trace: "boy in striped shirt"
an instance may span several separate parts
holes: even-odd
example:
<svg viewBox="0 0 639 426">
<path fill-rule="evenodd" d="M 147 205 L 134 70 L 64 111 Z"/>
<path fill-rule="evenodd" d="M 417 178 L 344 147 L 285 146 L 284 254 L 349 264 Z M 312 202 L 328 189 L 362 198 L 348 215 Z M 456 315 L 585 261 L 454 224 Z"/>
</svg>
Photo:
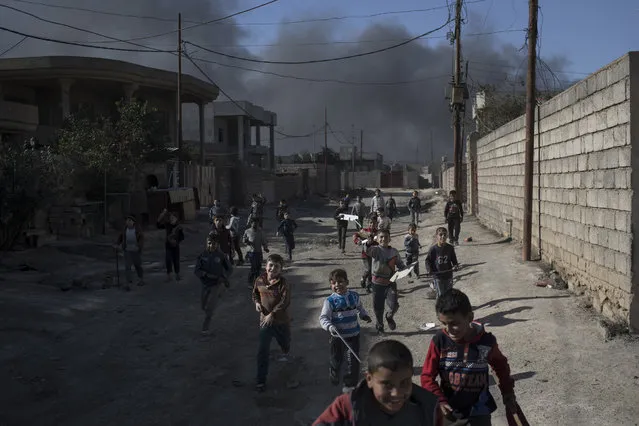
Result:
<svg viewBox="0 0 639 426">
<path fill-rule="evenodd" d="M 329 277 L 332 293 L 324 302 L 319 320 L 321 327 L 331 333 L 329 340 L 330 346 L 330 363 L 329 376 L 332 384 L 337 386 L 340 382 L 340 372 L 343 359 L 346 355 L 347 371 L 344 377 L 344 385 L 343 392 L 349 392 L 358 384 L 359 380 L 360 367 L 359 362 L 356 358 L 359 352 L 359 340 L 360 328 L 357 316 L 369 324 L 372 320 L 362 305 L 359 294 L 348 289 L 348 280 L 346 271 L 342 269 L 336 269 L 331 272 Z M 356 353 L 354 356 L 339 337 L 340 335 Z"/>
</svg>

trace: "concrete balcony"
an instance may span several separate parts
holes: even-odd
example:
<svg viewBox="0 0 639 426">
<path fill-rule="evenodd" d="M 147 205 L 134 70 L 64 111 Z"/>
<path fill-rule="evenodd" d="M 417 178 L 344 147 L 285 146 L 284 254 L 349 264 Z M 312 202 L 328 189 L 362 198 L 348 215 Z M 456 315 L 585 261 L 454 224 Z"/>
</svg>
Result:
<svg viewBox="0 0 639 426">
<path fill-rule="evenodd" d="M 0 100 L 0 130 L 19 132 L 35 132 L 38 126 L 39 119 L 38 106 Z"/>
</svg>

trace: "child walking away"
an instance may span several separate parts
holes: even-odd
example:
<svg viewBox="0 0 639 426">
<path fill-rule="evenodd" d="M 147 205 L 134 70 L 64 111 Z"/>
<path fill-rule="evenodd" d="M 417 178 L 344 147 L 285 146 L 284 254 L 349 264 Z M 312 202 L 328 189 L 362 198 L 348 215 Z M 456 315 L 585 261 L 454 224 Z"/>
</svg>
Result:
<svg viewBox="0 0 639 426">
<path fill-rule="evenodd" d="M 444 213 L 446 221 L 448 225 L 448 231 L 451 243 L 458 246 L 461 223 L 464 214 L 461 201 L 456 198 L 457 194 L 455 190 L 451 190 L 449 194 L 449 199 L 446 204 Z"/>
<path fill-rule="evenodd" d="M 267 259 L 266 272 L 256 279 L 253 290 L 253 300 L 256 309 L 260 314 L 259 348 L 257 358 L 257 378 L 256 389 L 259 393 L 264 391 L 268 372 L 271 339 L 275 338 L 282 351 L 282 355 L 278 360 L 283 361 L 288 361 L 290 346 L 290 318 L 288 312 L 291 297 L 290 288 L 285 278 L 281 275 L 283 264 L 283 258 L 276 254 L 271 254 Z"/>
<path fill-rule="evenodd" d="M 507 359 L 501 352 L 494 335 L 485 331 L 482 325 L 473 321 L 473 311 L 468 296 L 454 288 L 440 297 L 436 303 L 436 311 L 443 328 L 436 333 L 430 344 L 423 367 L 421 378 L 422 387 L 436 395 L 439 399 L 440 408 L 445 417 L 443 425 L 455 425 L 459 424 L 484 426 L 491 424 L 491 413 L 496 410 L 496 403 L 489 391 L 489 365 L 493 370 L 499 381 L 499 386 L 507 412 L 511 414 L 519 412 L 514 393 L 514 381 L 510 374 L 510 369 Z M 439 375 L 440 384 L 435 381 Z"/>
<path fill-rule="evenodd" d="M 164 209 L 157 220 L 157 228 L 166 230 L 165 251 L 165 259 L 167 274 L 167 281 L 171 281 L 173 269 L 175 272 L 175 280 L 180 282 L 180 263 L 179 265 L 180 255 L 179 245 L 184 239 L 184 233 L 182 227 L 178 223 L 178 216 L 173 212 L 169 213 L 167 209 Z"/>
<path fill-rule="evenodd" d="M 418 226 L 419 224 L 419 218 L 421 210 L 421 201 L 418 195 L 418 191 L 413 191 L 412 196 L 408 203 L 408 208 L 410 215 L 410 219 L 411 223 L 413 223 Z"/>
<path fill-rule="evenodd" d="M 288 205 L 285 199 L 281 199 L 279 205 L 276 210 L 276 219 L 279 223 L 280 222 L 285 219 L 284 218 L 284 214 L 288 211 Z"/>
<path fill-rule="evenodd" d="M 248 279 L 249 288 L 253 289 L 253 285 L 256 278 L 260 275 L 262 266 L 263 256 L 262 250 L 267 253 L 269 252 L 267 241 L 259 225 L 259 218 L 253 218 L 250 223 L 251 224 L 250 228 L 246 229 L 242 239 L 244 243 L 249 247 L 247 257 L 250 263 L 250 271 Z"/>
<path fill-rule="evenodd" d="M 428 391 L 412 383 L 413 359 L 411 352 L 405 345 L 395 340 L 385 340 L 374 344 L 368 355 L 368 366 L 365 379 L 351 392 L 340 395 L 319 417 L 312 426 L 367 426 L 372 425 L 433 426 L 441 424 L 442 417 L 438 406 L 437 397 Z"/>
<path fill-rule="evenodd" d="M 372 258 L 366 254 L 367 246 L 362 241 L 370 241 L 370 245 L 377 245 L 376 237 L 378 232 L 375 219 L 371 219 L 369 223 L 369 227 L 360 229 L 353 237 L 353 242 L 357 245 L 361 245 L 362 247 L 361 255 L 362 265 L 363 266 L 361 282 L 360 283 L 362 288 L 365 288 L 368 293 L 372 292 L 371 274 Z"/>
<path fill-rule="evenodd" d="M 285 242 L 286 250 L 288 257 L 289 261 L 292 261 L 292 252 L 295 248 L 295 244 L 294 233 L 297 228 L 297 223 L 290 216 L 290 214 L 287 210 L 284 214 L 283 219 L 279 225 L 278 229 L 277 234 L 282 233 Z"/>
<path fill-rule="evenodd" d="M 396 324 L 393 318 L 399 307 L 397 291 L 397 284 L 390 281 L 397 269 L 401 270 L 406 268 L 400 257 L 398 250 L 390 246 L 390 232 L 380 230 L 378 237 L 379 245 L 373 245 L 370 241 L 366 243 L 366 254 L 373 259 L 371 269 L 372 273 L 373 307 L 376 319 L 376 328 L 379 334 L 384 333 L 384 316 L 385 318 L 391 331 L 396 329 Z M 388 305 L 389 311 L 384 315 L 385 303 Z"/>
<path fill-rule="evenodd" d="M 141 228 L 136 222 L 135 216 L 130 215 L 126 218 L 124 230 L 119 234 L 115 248 L 123 250 L 125 265 L 125 275 L 127 283 L 125 286 L 125 291 L 130 291 L 132 283 L 132 278 L 130 270 L 132 266 L 135 268 L 138 278 L 137 286 L 144 286 L 143 275 L 143 270 L 141 264 L 141 253 L 144 241 L 144 236 Z"/>
<path fill-rule="evenodd" d="M 356 201 L 351 210 L 351 215 L 354 215 L 358 217 L 358 222 L 356 225 L 358 231 L 364 227 L 365 209 L 365 205 L 362 200 L 362 196 L 357 196 Z"/>
<path fill-rule="evenodd" d="M 385 210 L 387 213 L 388 217 L 391 222 L 397 215 L 397 207 L 396 202 L 392 195 L 393 194 L 391 194 L 386 202 L 385 206 Z"/>
<path fill-rule="evenodd" d="M 421 247 L 417 233 L 417 227 L 415 223 L 411 223 L 408 227 L 408 233 L 404 240 L 404 244 L 406 255 L 406 265 L 410 265 L 415 263 L 415 265 L 412 274 L 419 278 L 419 264 L 418 260 L 419 254 L 419 250 Z"/>
<path fill-rule="evenodd" d="M 360 341 L 360 328 L 357 316 L 369 324 L 372 320 L 362 305 L 359 294 L 348 289 L 348 281 L 347 272 L 342 269 L 335 269 L 330 274 L 329 279 L 332 293 L 324 302 L 319 319 L 322 328 L 332 334 L 329 339 L 330 349 L 330 360 L 329 377 L 332 384 L 337 386 L 340 382 L 340 375 L 342 362 L 346 356 L 347 371 L 345 375 L 343 392 L 350 392 L 358 384 L 360 365 L 358 360 Z M 341 339 L 342 338 L 355 353 L 354 355 Z"/>
<path fill-rule="evenodd" d="M 391 222 L 390 218 L 386 215 L 384 210 L 383 208 L 378 210 L 377 215 L 377 225 L 379 230 L 382 231 L 387 231 L 390 233 L 391 226 Z"/>
<path fill-rule="evenodd" d="M 345 205 L 344 201 L 340 199 L 339 205 L 335 212 L 334 217 L 336 221 L 338 234 L 338 238 L 339 248 L 342 254 L 346 253 L 345 252 L 346 237 L 348 226 L 348 220 L 344 220 L 342 215 L 348 214 L 348 209 Z"/>
<path fill-rule="evenodd" d="M 240 223 L 240 219 L 237 207 L 233 207 L 229 210 L 231 215 L 227 229 L 229 230 L 232 242 L 231 255 L 235 251 L 238 257 L 237 265 L 244 265 L 244 260 L 240 244 L 241 236 Z M 233 259 L 233 254 L 230 258 Z"/>
<path fill-rule="evenodd" d="M 209 335 L 211 318 L 225 287 L 229 287 L 228 278 L 232 270 L 229 260 L 225 254 L 219 250 L 219 243 L 217 234 L 208 234 L 206 245 L 206 250 L 198 256 L 196 263 L 194 273 L 200 280 L 202 284 L 201 301 L 201 307 L 205 314 L 205 318 L 202 327 L 202 335 Z"/>
<path fill-rule="evenodd" d="M 447 232 L 445 228 L 441 227 L 436 230 L 436 243 L 431 247 L 425 260 L 425 265 L 428 273 L 433 275 L 436 293 L 438 298 L 451 289 L 453 285 L 453 270 L 459 267 L 454 247 L 446 242 L 447 238 Z"/>
</svg>

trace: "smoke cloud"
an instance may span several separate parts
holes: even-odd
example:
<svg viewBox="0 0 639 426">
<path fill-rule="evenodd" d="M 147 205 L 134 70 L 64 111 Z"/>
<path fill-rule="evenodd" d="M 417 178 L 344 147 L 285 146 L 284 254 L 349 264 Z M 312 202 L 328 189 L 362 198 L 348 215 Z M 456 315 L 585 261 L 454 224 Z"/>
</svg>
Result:
<svg viewBox="0 0 639 426">
<path fill-rule="evenodd" d="M 340 146 L 350 143 L 353 133 L 358 147 L 361 128 L 364 133 L 364 151 L 380 152 L 388 160 L 423 162 L 431 159 L 430 134 L 433 138 L 432 158 L 437 159 L 452 152 L 451 114 L 445 97 L 452 74 L 452 47 L 447 40 L 439 38 L 419 41 L 384 53 L 342 61 L 304 65 L 266 65 L 231 60 L 189 47 L 190 54 L 222 63 L 311 79 L 328 79 L 355 82 L 414 82 L 389 85 L 346 84 L 331 82 L 310 82 L 210 64 L 201 65 L 222 88 L 237 100 L 248 100 L 276 113 L 280 130 L 289 134 L 306 134 L 323 126 L 325 106 L 328 111 L 328 121 L 338 137 L 329 134 L 329 148 L 339 151 Z M 299 61 L 348 55 L 392 45 L 414 36 L 396 19 L 376 21 L 355 35 L 344 20 L 280 26 L 275 45 L 253 53 L 246 48 L 229 46 L 244 43 L 252 31 L 260 31 L 260 27 L 235 26 L 232 19 L 222 24 L 209 25 L 185 31 L 184 38 L 203 46 L 245 57 L 259 57 L 269 60 Z M 100 15 L 9 1 L 8 5 L 51 19 L 123 39 L 128 39 L 177 29 L 177 13 L 181 12 L 186 26 L 193 22 L 224 16 L 247 7 L 244 1 L 150 0 L 101 2 L 96 0 L 59 0 L 52 4 L 140 15 L 162 16 L 176 21 L 166 22 Z M 463 60 L 469 60 L 469 85 L 494 84 L 505 90 L 524 90 L 521 82 L 525 80 L 525 53 L 520 47 L 500 43 L 496 36 L 463 38 Z M 4 56 L 76 55 L 112 58 L 175 71 L 177 67 L 176 57 L 166 53 L 130 53 L 69 46 L 34 40 L 28 40 Z M 97 36 L 41 22 L 15 12 L 1 9 L 0 24 L 13 29 L 56 39 L 90 43 L 101 39 Z M 324 144 L 321 131 L 314 141 L 313 137 L 277 140 L 276 154 L 283 155 L 303 151 L 318 152 Z M 137 42 L 157 49 L 176 49 L 177 35 L 173 33 L 166 36 Z M 490 32 L 490 28 L 475 28 L 472 23 L 484 20 L 471 14 L 463 33 Z M 0 51 L 20 40 L 19 36 L 0 32 Z M 557 57 L 545 61 L 554 71 L 560 71 L 568 64 Z M 184 72 L 203 77 L 185 60 Z M 198 122 L 186 111 L 185 125 Z M 361 41 L 353 44 L 334 42 L 345 39 Z M 104 46 L 134 47 L 120 43 L 108 43 Z M 555 82 L 547 73 L 544 84 L 551 85 Z M 446 30 L 437 32 L 440 37 Z M 469 101 L 467 117 L 471 110 Z"/>
</svg>

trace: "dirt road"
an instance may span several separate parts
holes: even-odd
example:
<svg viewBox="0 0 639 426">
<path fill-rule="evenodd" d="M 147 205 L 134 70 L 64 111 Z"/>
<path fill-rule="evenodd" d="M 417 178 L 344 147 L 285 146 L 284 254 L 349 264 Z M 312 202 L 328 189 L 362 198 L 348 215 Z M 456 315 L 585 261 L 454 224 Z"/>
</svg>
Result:
<svg viewBox="0 0 639 426">
<path fill-rule="evenodd" d="M 317 324 L 323 298 L 328 294 L 328 273 L 337 266 L 345 267 L 357 287 L 360 271 L 359 251 L 349 240 L 345 257 L 336 250 L 332 207 L 311 203 L 294 208 L 299 226 L 294 264 L 284 271 L 293 286 L 292 362 L 283 364 L 273 361 L 266 394 L 257 394 L 253 391 L 258 320 L 246 284 L 247 268 L 239 268 L 214 321 L 214 336 L 200 338 L 199 285 L 187 261 L 183 262 L 185 281 L 166 284 L 159 263 L 162 259 L 161 240 L 146 255 L 149 285 L 127 293 L 114 289 L 60 291 L 57 287 L 32 283 L 44 279 L 35 272 L 4 274 L 0 286 L 0 425 L 255 425 L 308 425 L 340 391 L 328 382 L 328 336 Z M 457 287 L 467 292 L 477 309 L 476 317 L 488 323 L 511 362 L 519 398 L 533 425 L 634 425 L 639 417 L 639 343 L 620 340 L 604 343 L 597 332 L 592 314 L 578 308 L 576 300 L 563 292 L 533 286 L 540 269 L 534 264 L 522 264 L 514 244 L 494 244 L 500 239 L 470 220 L 463 223 L 462 238 L 472 234 L 474 241 L 458 248 L 458 257 L 467 267 L 458 274 Z M 386 335 L 404 341 L 414 352 L 416 383 L 432 332 L 422 332 L 416 327 L 424 321 L 435 322 L 434 301 L 426 299 L 427 280 L 400 283 L 401 295 L 397 330 Z M 434 227 L 441 224 L 443 205 L 438 201 L 423 219 L 420 234 L 423 246 L 432 237 Z M 112 267 L 108 256 L 83 249 L 78 271 Z M 205 224 L 192 224 L 182 256 L 189 258 L 203 245 Z M 372 326 L 363 325 L 362 354 L 378 339 Z M 400 248 L 407 221 L 405 215 L 393 224 L 394 241 Z M 274 252 L 283 252 L 283 243 L 274 237 L 274 221 L 266 220 L 265 227 L 270 233 Z M 505 425 L 502 408 L 495 415 L 494 425 Z M 398 204 L 403 205 L 407 192 L 397 193 Z M 366 308 L 372 309 L 370 296 L 362 295 Z M 53 251 L 43 251 L 44 255 L 53 259 Z"/>
</svg>

